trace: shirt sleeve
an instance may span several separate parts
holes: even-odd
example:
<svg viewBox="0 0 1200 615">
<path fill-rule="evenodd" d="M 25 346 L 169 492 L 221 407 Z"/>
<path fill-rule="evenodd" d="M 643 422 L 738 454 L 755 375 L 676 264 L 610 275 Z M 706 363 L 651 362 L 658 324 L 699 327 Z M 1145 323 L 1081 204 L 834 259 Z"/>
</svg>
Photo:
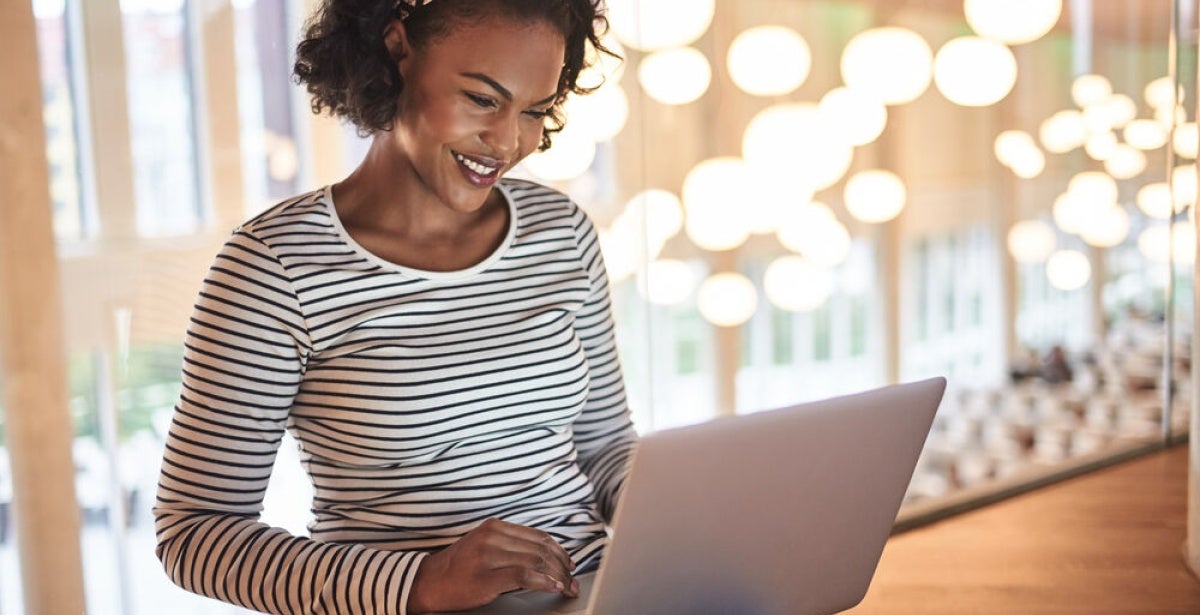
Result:
<svg viewBox="0 0 1200 615">
<path fill-rule="evenodd" d="M 311 348 L 301 306 L 285 268 L 268 246 L 245 230 L 238 230 L 223 247 L 202 286 L 186 335 L 182 390 L 167 437 L 154 510 L 158 556 L 172 582 L 192 592 L 259 611 L 280 614 L 406 614 L 409 592 L 424 553 L 376 550 L 359 545 L 326 543 L 295 535 L 259 522 L 263 499 L 278 448 Z"/>
<path fill-rule="evenodd" d="M 611 522 L 637 439 L 627 402 L 624 384 L 616 346 L 608 279 L 596 229 L 584 211 L 575 207 L 575 231 L 582 265 L 588 276 L 590 284 L 589 296 L 576 316 L 575 328 L 586 355 L 590 379 L 590 386 L 584 410 L 574 425 L 574 438 L 581 468 L 593 484 L 599 509 L 605 520 Z"/>
</svg>

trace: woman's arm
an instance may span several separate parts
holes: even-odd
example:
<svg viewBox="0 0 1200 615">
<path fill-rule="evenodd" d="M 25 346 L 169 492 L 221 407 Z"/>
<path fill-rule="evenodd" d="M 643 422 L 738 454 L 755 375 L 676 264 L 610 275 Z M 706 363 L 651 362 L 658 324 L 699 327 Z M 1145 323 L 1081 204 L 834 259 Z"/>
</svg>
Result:
<svg viewBox="0 0 1200 615">
<path fill-rule="evenodd" d="M 239 231 L 225 244 L 203 284 L 186 337 L 182 392 L 168 434 L 154 511 L 158 541 L 156 552 L 171 579 L 186 590 L 268 613 L 402 613 L 423 553 L 381 551 L 354 545 L 320 543 L 258 522 L 263 499 L 294 395 L 298 390 L 310 347 L 302 310 L 285 269 L 271 250 L 249 232 Z"/>
<path fill-rule="evenodd" d="M 606 521 L 611 521 L 628 468 L 628 463 L 637 439 L 626 400 L 625 390 L 616 347 L 608 280 L 596 230 L 587 215 L 576 206 L 574 222 L 582 266 L 588 274 L 591 290 L 585 303 L 576 315 L 575 328 L 583 346 L 589 368 L 590 386 L 583 413 L 574 423 L 574 436 L 581 469 L 593 483 L 599 508 Z"/>
</svg>

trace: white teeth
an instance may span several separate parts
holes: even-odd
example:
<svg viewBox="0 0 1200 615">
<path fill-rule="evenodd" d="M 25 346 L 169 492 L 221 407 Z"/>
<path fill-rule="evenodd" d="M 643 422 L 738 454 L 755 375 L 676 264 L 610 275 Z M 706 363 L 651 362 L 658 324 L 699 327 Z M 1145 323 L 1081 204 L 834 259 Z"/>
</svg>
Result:
<svg viewBox="0 0 1200 615">
<path fill-rule="evenodd" d="M 467 168 L 480 175 L 489 175 L 495 171 L 497 167 L 489 167 L 475 162 L 457 153 L 455 155 L 456 159 L 466 166 Z"/>
</svg>

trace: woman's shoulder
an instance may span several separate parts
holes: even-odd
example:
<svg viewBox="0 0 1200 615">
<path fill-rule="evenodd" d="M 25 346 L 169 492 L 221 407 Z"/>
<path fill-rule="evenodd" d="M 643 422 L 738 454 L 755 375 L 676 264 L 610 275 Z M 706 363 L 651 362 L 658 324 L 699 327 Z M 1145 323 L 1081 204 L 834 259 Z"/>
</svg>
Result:
<svg viewBox="0 0 1200 615">
<path fill-rule="evenodd" d="M 502 178 L 501 186 L 512 201 L 519 216 L 526 217 L 533 215 L 539 217 L 559 217 L 574 220 L 576 226 L 585 223 L 591 224 L 584 210 L 568 195 L 556 189 L 528 179 L 512 178 Z"/>
<path fill-rule="evenodd" d="M 287 198 L 278 202 L 242 223 L 234 233 L 251 234 L 262 240 L 275 235 L 299 232 L 325 232 L 333 230 L 334 223 L 328 207 L 328 189 L 324 187 Z"/>
</svg>

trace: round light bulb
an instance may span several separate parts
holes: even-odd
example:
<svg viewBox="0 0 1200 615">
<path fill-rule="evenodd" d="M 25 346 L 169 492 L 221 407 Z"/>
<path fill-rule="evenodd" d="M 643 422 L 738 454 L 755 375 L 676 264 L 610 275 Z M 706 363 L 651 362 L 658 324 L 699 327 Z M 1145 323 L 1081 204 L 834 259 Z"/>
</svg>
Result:
<svg viewBox="0 0 1200 615">
<path fill-rule="evenodd" d="M 1014 162 L 1011 167 L 1015 175 L 1023 179 L 1031 179 L 1038 176 L 1044 171 L 1046 163 L 1045 155 L 1037 148 L 1022 151 Z"/>
<path fill-rule="evenodd" d="M 696 288 L 698 280 L 692 268 L 686 262 L 670 259 L 662 259 L 651 262 L 647 267 L 643 283 L 640 288 L 647 300 L 652 304 L 669 306 L 682 304 L 689 298 Z"/>
<path fill-rule="evenodd" d="M 1144 151 L 1151 151 L 1159 149 L 1166 144 L 1168 135 L 1161 125 L 1153 120 L 1145 119 L 1136 119 L 1124 127 L 1124 140 L 1130 145 Z"/>
<path fill-rule="evenodd" d="M 830 271 L 824 267 L 798 256 L 788 255 L 775 259 L 767 268 L 764 275 L 764 289 L 768 299 L 780 309 L 791 311 L 811 311 L 825 304 L 832 290 L 833 280 Z"/>
<path fill-rule="evenodd" d="M 1039 129 L 1039 137 L 1044 147 L 1052 153 L 1065 153 L 1084 144 L 1089 136 L 1087 126 L 1082 112 L 1075 110 L 1063 110 L 1054 114 L 1042 122 Z"/>
<path fill-rule="evenodd" d="M 1106 171 L 1113 177 L 1117 179 L 1130 179 L 1142 173 L 1147 168 L 1147 159 L 1144 152 L 1130 145 L 1119 143 L 1104 164 Z"/>
<path fill-rule="evenodd" d="M 1195 164 L 1179 165 L 1173 170 L 1171 179 L 1176 211 L 1182 211 L 1186 208 L 1197 203 L 1198 190 L 1197 181 L 1197 172 Z"/>
<path fill-rule="evenodd" d="M 849 255 L 852 241 L 849 233 L 828 207 L 820 203 L 810 203 L 789 210 L 785 215 L 777 234 L 780 243 L 787 249 L 802 255 L 810 261 L 828 267 L 834 267 L 845 261 Z"/>
<path fill-rule="evenodd" d="M 694 42 L 707 31 L 712 22 L 715 10 L 715 0 L 607 0 L 605 4 L 607 9 L 606 16 L 613 33 L 625 45 L 643 51 L 653 51 L 688 45 Z"/>
<path fill-rule="evenodd" d="M 1138 117 L 1138 108 L 1136 102 L 1130 97 L 1124 94 L 1114 94 L 1103 104 L 1109 117 L 1109 124 L 1111 128 L 1123 128 Z"/>
<path fill-rule="evenodd" d="M 1026 220 L 1016 223 L 1009 231 L 1007 237 L 1007 245 L 1010 253 L 1016 261 L 1024 263 L 1036 263 L 1045 261 L 1056 248 L 1057 240 L 1054 229 L 1049 225 L 1039 220 Z"/>
<path fill-rule="evenodd" d="M 650 98 L 667 105 L 682 105 L 690 103 L 698 99 L 707 91 L 711 81 L 711 70 L 707 58 L 698 50 L 688 47 L 680 47 L 654 52 L 642 59 L 638 72 L 639 83 Z"/>
<path fill-rule="evenodd" d="M 1067 233 L 1079 233 L 1085 224 L 1090 213 L 1097 205 L 1093 204 L 1068 191 L 1056 197 L 1052 209 L 1053 220 L 1058 228 Z"/>
<path fill-rule="evenodd" d="M 779 96 L 790 93 L 804 83 L 811 69 L 812 57 L 809 46 L 801 36 L 789 27 L 771 25 L 750 28 L 737 35 L 730 46 L 727 56 L 727 64 L 730 76 L 736 85 L 746 93 L 759 96 Z"/>
<path fill-rule="evenodd" d="M 1165 76 L 1153 80 L 1147 84 L 1144 90 L 1144 97 L 1146 101 L 1151 107 L 1156 109 L 1164 107 L 1169 108 L 1179 102 L 1174 99 L 1173 85 L 1170 77 Z"/>
<path fill-rule="evenodd" d="M 1081 229 L 1081 237 L 1090 245 L 1101 248 L 1109 248 L 1120 244 L 1127 238 L 1130 230 L 1130 218 L 1124 209 L 1115 205 L 1096 209 L 1093 214 L 1089 217 Z"/>
<path fill-rule="evenodd" d="M 822 98 L 817 109 L 827 120 L 835 132 L 851 145 L 860 146 L 874 142 L 882 133 L 886 126 L 888 117 L 886 106 L 870 96 L 846 87 L 840 87 L 829 91 Z"/>
<path fill-rule="evenodd" d="M 760 112 L 750 121 L 743 135 L 742 152 L 745 160 L 764 184 L 781 184 L 794 193 L 797 187 L 810 193 L 836 184 L 847 172 L 853 160 L 853 148 L 828 122 L 814 103 L 790 103 L 770 107 Z"/>
<path fill-rule="evenodd" d="M 1068 291 L 1079 289 L 1086 285 L 1091 275 L 1091 266 L 1086 256 L 1075 250 L 1061 250 L 1052 254 L 1047 261 L 1046 268 L 1047 276 L 1052 286 L 1061 290 Z"/>
<path fill-rule="evenodd" d="M 1119 190 L 1116 181 L 1110 176 L 1101 172 L 1087 171 L 1078 173 L 1072 177 L 1068 184 L 1068 191 L 1094 206 L 1115 204 L 1118 200 Z"/>
<path fill-rule="evenodd" d="M 907 198 L 907 190 L 903 181 L 894 173 L 884 170 L 867 170 L 858 173 L 847 181 L 844 192 L 844 198 L 847 209 L 855 218 L 868 223 L 882 223 L 895 218 L 904 208 Z"/>
<path fill-rule="evenodd" d="M 611 84 L 585 95 L 572 95 L 564 106 L 567 121 L 576 124 L 598 142 L 609 141 L 622 131 L 628 118 L 629 106 L 627 97 L 623 89 L 618 84 Z"/>
<path fill-rule="evenodd" d="M 1015 84 L 1017 76 L 1017 62 L 1011 50 L 1003 44 L 984 38 L 967 36 L 950 40 L 938 51 L 934 63 L 934 79 L 938 88 L 949 101 L 962 106 L 979 107 L 995 104 L 1007 96 Z"/>
<path fill-rule="evenodd" d="M 964 12 L 967 20 L 973 30 L 981 36 L 1011 45 L 1027 43 L 1039 39 L 1050 31 L 1058 21 L 1062 10 L 1062 0 L 964 0 Z"/>
<path fill-rule="evenodd" d="M 1185 122 L 1176 126 L 1173 143 L 1176 154 L 1183 158 L 1196 159 L 1200 145 L 1200 127 L 1194 122 Z"/>
<path fill-rule="evenodd" d="M 548 150 L 531 154 L 522 163 L 529 171 L 541 178 L 553 181 L 563 181 L 583 175 L 590 167 L 595 158 L 596 146 L 590 135 L 581 127 L 568 124 L 563 130 L 554 136 L 552 147 Z"/>
<path fill-rule="evenodd" d="M 999 162 L 1007 166 L 1012 166 L 1015 160 L 1024 152 L 1037 147 L 1032 137 L 1027 132 L 1019 130 L 1007 130 L 1000 133 L 994 141 L 994 153 Z"/>
<path fill-rule="evenodd" d="M 652 243 L 664 243 L 676 235 L 683 227 L 684 215 L 682 203 L 673 193 L 659 189 L 649 189 L 636 194 L 626 203 L 623 215 L 631 217 L 636 227 L 644 228 L 648 239 Z"/>
<path fill-rule="evenodd" d="M 1172 197 L 1170 188 L 1166 182 L 1156 182 L 1143 186 L 1137 193 L 1136 201 L 1140 210 L 1149 217 L 1160 219 L 1167 219 L 1171 217 L 1172 206 Z"/>
<path fill-rule="evenodd" d="M 1190 264 L 1194 262 L 1196 242 L 1194 223 L 1181 221 L 1173 225 L 1159 224 L 1147 228 L 1140 233 L 1137 241 L 1139 250 L 1149 260 L 1160 263 L 1166 263 L 1173 250 L 1175 262 L 1181 264 Z"/>
<path fill-rule="evenodd" d="M 715 325 L 725 327 L 739 326 L 749 320 L 756 310 L 758 302 L 757 291 L 752 282 L 743 275 L 735 273 L 719 273 L 709 277 L 700 285 L 697 300 L 700 313 L 706 320 Z"/>
<path fill-rule="evenodd" d="M 750 184 L 745 164 L 738 158 L 723 157 L 706 160 L 695 166 L 686 176 L 682 190 L 683 201 L 686 212 L 685 230 L 692 242 L 705 250 L 720 251 L 733 249 L 745 242 L 750 233 L 744 217 L 735 204 L 741 202 L 745 196 L 744 187 Z"/>
<path fill-rule="evenodd" d="M 1086 108 L 1091 105 L 1108 99 L 1113 93 L 1111 82 L 1105 76 L 1094 74 L 1085 74 L 1076 78 L 1072 85 L 1071 93 L 1074 101 L 1080 108 Z"/>
<path fill-rule="evenodd" d="M 928 87 L 933 75 L 933 54 L 928 44 L 922 37 L 911 30 L 895 27 L 881 27 L 867 30 L 857 35 L 846 45 L 841 58 L 841 71 L 844 83 L 849 87 L 871 96 L 884 104 L 892 105 L 910 102 L 919 97 Z"/>
<path fill-rule="evenodd" d="M 1084 145 L 1085 151 L 1092 159 L 1099 161 L 1105 161 L 1114 154 L 1119 143 L 1114 133 L 1110 132 L 1101 132 L 1103 133 L 1094 134 L 1089 137 Z"/>
</svg>

